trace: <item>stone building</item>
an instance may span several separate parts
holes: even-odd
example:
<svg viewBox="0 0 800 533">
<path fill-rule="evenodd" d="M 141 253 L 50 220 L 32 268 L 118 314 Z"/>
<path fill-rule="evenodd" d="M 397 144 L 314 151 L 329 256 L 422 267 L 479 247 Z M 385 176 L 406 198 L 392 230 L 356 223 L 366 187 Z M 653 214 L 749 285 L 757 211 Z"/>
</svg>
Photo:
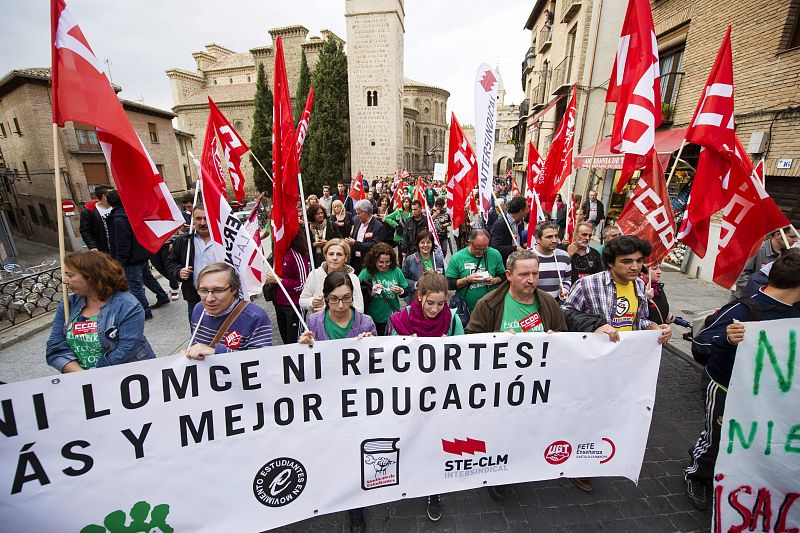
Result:
<svg viewBox="0 0 800 533">
<path fill-rule="evenodd" d="M 800 108 L 797 81 L 800 77 L 800 5 L 797 1 L 766 0 L 745 4 L 729 0 L 664 0 L 653 4 L 653 18 L 658 41 L 661 66 L 662 107 L 665 131 L 680 132 L 689 125 L 728 25 L 733 26 L 731 35 L 734 77 L 735 132 L 753 161 L 765 160 L 766 189 L 796 227 L 800 224 Z M 702 261 L 692 255 L 683 263 L 687 272 L 705 279 L 712 278 L 720 226 L 712 219 L 709 252 Z M 677 175 L 684 180 L 691 179 L 699 148 L 691 144 L 680 157 L 690 165 L 680 164 Z"/>
<path fill-rule="evenodd" d="M 493 173 L 499 177 L 505 177 L 510 169 L 512 171 L 515 154 L 514 131 L 519 121 L 519 106 L 512 103 L 506 105 L 505 100 L 506 93 L 505 84 L 502 75 L 500 75 L 498 90 L 497 112 L 495 132 L 495 142 L 493 152 L 494 168 Z M 518 181 L 518 185 L 524 185 L 524 179 L 521 180 L 511 174 Z M 500 74 L 499 68 L 495 70 Z"/>
<path fill-rule="evenodd" d="M 27 238 L 54 245 L 58 243 L 53 158 L 52 114 L 49 67 L 12 70 L 0 80 L 0 174 L 5 180 L 2 192 L 4 210 L 13 229 Z M 157 167 L 170 191 L 179 195 L 190 187 L 192 178 L 185 165 L 185 158 L 180 152 L 191 148 L 192 135 L 176 132 L 172 126 L 173 113 L 127 100 L 120 100 L 131 123 Z M 81 204 L 89 201 L 96 184 L 114 184 L 93 127 L 83 123 L 69 122 L 59 129 L 59 166 L 61 170 L 63 199 L 73 199 L 79 211 Z M 72 223 L 72 236 L 67 229 L 67 245 L 71 250 L 80 247 L 77 215 L 70 219 Z"/>
<path fill-rule="evenodd" d="M 430 85 L 425 84 L 406 78 L 403 93 L 403 144 L 404 152 L 401 166 L 413 173 L 433 173 L 434 163 L 443 163 L 446 157 L 445 147 L 447 143 L 448 129 L 446 113 L 446 105 L 449 94 L 446 90 Z M 379 173 L 384 175 L 388 173 L 388 169 Z"/>
<path fill-rule="evenodd" d="M 627 5 L 627 0 L 604 0 L 597 2 L 581 0 L 536 0 L 523 29 L 531 31 L 531 44 L 523 59 L 521 81 L 525 96 L 519 107 L 519 124 L 514 134 L 517 142 L 514 168 L 516 175 L 524 175 L 527 164 L 527 142 L 533 142 L 542 156 L 546 154 L 553 136 L 565 111 L 573 84 L 578 84 L 577 107 L 574 153 L 579 154 L 610 132 L 610 114 L 602 133 L 598 138 L 598 130 L 604 114 L 607 85 L 612 69 Z M 580 194 L 586 182 L 587 172 L 578 170 L 575 179 L 575 194 Z M 575 166 L 579 168 L 586 165 L 582 157 L 576 157 Z"/>
<path fill-rule="evenodd" d="M 353 32 L 347 48 L 350 91 L 351 151 L 350 168 L 369 176 L 392 174 L 397 167 L 403 166 L 406 153 L 411 164 L 406 167 L 413 173 L 432 172 L 434 162 L 443 160 L 441 149 L 446 132 L 446 104 L 449 93 L 442 89 L 403 78 L 402 59 L 402 2 L 396 0 L 391 3 L 392 12 L 377 8 L 376 2 L 347 2 L 348 37 Z M 196 66 L 195 72 L 174 68 L 165 71 L 170 82 L 179 129 L 194 136 L 197 152 L 202 149 L 208 115 L 208 100 L 210 96 L 243 138 L 248 142 L 252 133 L 256 75 L 259 63 L 264 65 L 268 83 L 272 84 L 274 67 L 274 50 L 272 44 L 253 48 L 241 54 L 216 44 L 208 44 L 204 50 L 192 53 Z M 320 30 L 321 37 L 308 37 L 309 30 L 300 25 L 269 29 L 273 42 L 278 35 L 282 37 L 290 94 L 294 101 L 298 79 L 302 52 L 305 52 L 309 68 L 313 71 L 317 63 L 324 38 L 345 42 L 329 30 Z M 404 142 L 404 123 L 408 121 L 412 134 L 418 120 L 420 129 L 420 142 Z M 429 146 L 440 150 L 425 158 L 424 130 L 429 130 Z M 379 148 L 394 154 L 379 164 L 374 151 Z M 392 92 L 381 82 L 387 69 L 391 72 Z M 242 163 L 246 177 L 252 175 L 251 163 L 247 157 Z M 387 24 L 393 25 L 391 42 L 380 36 L 386 33 Z M 381 38 L 384 52 L 376 55 L 375 50 Z M 245 180 L 251 194 L 255 192 L 251 178 Z M 363 82 L 361 88 L 354 92 L 354 80 Z M 369 126 L 359 117 L 368 117 Z M 419 163 L 414 166 L 415 156 Z"/>
</svg>

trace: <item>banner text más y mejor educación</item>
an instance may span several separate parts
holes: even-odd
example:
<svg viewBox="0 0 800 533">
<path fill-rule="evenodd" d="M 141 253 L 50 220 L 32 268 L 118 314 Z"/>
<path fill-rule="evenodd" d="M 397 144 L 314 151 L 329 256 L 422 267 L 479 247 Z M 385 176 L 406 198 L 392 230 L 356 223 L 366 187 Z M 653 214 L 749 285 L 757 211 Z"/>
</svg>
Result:
<svg viewBox="0 0 800 533">
<path fill-rule="evenodd" d="M 620 344 L 596 334 L 486 334 L 434 339 L 389 337 L 321 342 L 314 346 L 290 345 L 210 357 L 199 363 L 178 356 L 0 386 L 0 520 L 6 531 L 72 529 L 100 523 L 112 512 L 118 521 L 137 503 L 137 516 L 148 512 L 176 530 L 259 531 L 322 514 L 394 500 L 500 484 L 565 477 L 620 476 L 638 480 L 650 424 L 661 352 L 656 332 L 623 333 Z"/>
</svg>

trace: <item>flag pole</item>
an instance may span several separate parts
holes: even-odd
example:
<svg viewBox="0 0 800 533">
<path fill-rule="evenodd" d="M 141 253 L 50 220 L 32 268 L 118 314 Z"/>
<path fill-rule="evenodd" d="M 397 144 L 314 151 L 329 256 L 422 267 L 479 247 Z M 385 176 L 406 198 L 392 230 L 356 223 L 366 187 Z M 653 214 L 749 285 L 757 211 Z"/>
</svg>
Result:
<svg viewBox="0 0 800 533">
<path fill-rule="evenodd" d="M 56 196 L 57 220 L 60 266 L 62 277 L 61 284 L 64 309 L 64 316 L 65 324 L 69 324 L 70 320 L 70 313 L 67 286 L 63 281 L 65 269 L 65 251 L 64 228 L 64 219 L 61 189 L 60 185 L 61 177 L 59 161 L 58 138 L 58 125 L 53 122 L 54 171 L 54 181 Z"/>
<path fill-rule="evenodd" d="M 306 197 L 304 191 L 301 172 L 298 172 L 297 176 L 301 198 L 301 210 L 305 228 L 305 231 L 308 249 L 309 262 L 312 270 L 314 270 L 315 266 L 313 255 L 312 240 L 311 240 L 309 223 L 305 206 Z"/>
<path fill-rule="evenodd" d="M 604 105 L 602 114 L 594 145 L 593 146 L 588 168 L 587 169 L 588 174 L 584 190 L 583 198 L 587 197 L 594 169 L 593 165 L 595 158 L 598 144 L 599 144 L 603 129 L 607 110 L 607 101 Z"/>
<path fill-rule="evenodd" d="M 666 184 L 668 186 L 672 179 L 681 155 L 684 148 L 687 143 L 685 138 L 684 138 L 679 149 L 674 162 L 670 171 Z"/>
<path fill-rule="evenodd" d="M 509 222 L 506 216 L 506 212 L 503 211 L 502 206 L 500 209 L 500 214 L 505 222 L 505 223 L 514 243 L 516 247 L 520 246 L 515 234 L 512 230 Z M 499 207 L 499 203 L 493 188 L 492 193 L 495 200 L 495 208 Z M 488 219 L 488 213 L 487 216 Z"/>
<path fill-rule="evenodd" d="M 305 330 L 309 330 L 309 328 L 300 312 L 294 303 L 287 290 L 283 284 L 279 276 L 275 272 L 272 266 L 264 257 L 260 248 L 257 248 L 257 253 L 264 259 L 264 263 L 269 270 L 269 274 L 273 277 L 280 288 L 286 297 L 286 298 Z"/>
<path fill-rule="evenodd" d="M 255 160 L 262 170 L 266 175 L 270 181 L 274 184 L 274 181 L 271 175 L 265 168 L 261 162 L 258 158 L 252 151 L 252 149 L 249 149 L 246 153 L 248 154 Z"/>
<path fill-rule="evenodd" d="M 787 249 L 791 247 L 788 241 L 788 239 L 785 231 L 784 228 L 780 228 L 780 230 L 779 230 L 785 245 Z"/>
<path fill-rule="evenodd" d="M 192 212 L 190 216 L 190 222 L 189 231 L 190 235 L 194 228 L 194 223 L 193 212 L 197 205 L 199 192 L 201 187 L 202 179 L 202 174 L 198 171 L 198 178 L 196 182 L 193 203 Z M 189 267 L 191 245 L 187 246 L 187 250 L 184 269 Z M 196 162 L 198 161 L 193 154 L 189 152 L 190 157 Z M 200 167 L 198 165 L 196 170 L 200 171 Z"/>
</svg>

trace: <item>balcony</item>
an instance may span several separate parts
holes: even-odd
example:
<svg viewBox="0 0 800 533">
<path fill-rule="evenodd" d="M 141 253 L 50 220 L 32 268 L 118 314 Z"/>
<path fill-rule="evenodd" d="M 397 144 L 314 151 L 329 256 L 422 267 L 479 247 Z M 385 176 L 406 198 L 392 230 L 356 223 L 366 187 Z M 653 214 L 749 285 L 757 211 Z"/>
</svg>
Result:
<svg viewBox="0 0 800 533">
<path fill-rule="evenodd" d="M 685 73 L 681 72 L 673 72 L 661 74 L 660 79 L 662 110 L 662 124 L 667 125 L 672 124 L 674 120 L 675 108 L 680 87 L 683 77 Z"/>
<path fill-rule="evenodd" d="M 529 99 L 525 99 L 520 103 L 519 110 L 519 118 L 522 118 L 527 117 L 530 108 L 529 103 Z"/>
<path fill-rule="evenodd" d="M 522 72 L 523 80 L 527 73 L 531 71 L 534 67 L 535 60 L 536 54 L 532 46 L 527 52 L 524 59 L 522 63 Z"/>
<path fill-rule="evenodd" d="M 581 5 L 581 0 L 564 0 L 562 5 L 561 14 L 561 22 L 566 23 L 570 21 L 580 9 Z"/>
<path fill-rule="evenodd" d="M 538 39 L 539 47 L 538 53 L 541 53 L 548 49 L 552 43 L 552 26 L 544 25 L 540 30 Z"/>
<path fill-rule="evenodd" d="M 542 71 L 539 84 L 533 89 L 530 101 L 532 110 L 537 109 L 542 106 L 546 103 L 546 87 L 547 77 L 549 73 L 548 71 Z"/>
<path fill-rule="evenodd" d="M 565 89 L 571 85 L 571 71 L 573 56 L 567 56 L 553 69 L 552 82 L 551 86 L 553 89 L 552 94 L 555 95 L 561 94 Z"/>
</svg>

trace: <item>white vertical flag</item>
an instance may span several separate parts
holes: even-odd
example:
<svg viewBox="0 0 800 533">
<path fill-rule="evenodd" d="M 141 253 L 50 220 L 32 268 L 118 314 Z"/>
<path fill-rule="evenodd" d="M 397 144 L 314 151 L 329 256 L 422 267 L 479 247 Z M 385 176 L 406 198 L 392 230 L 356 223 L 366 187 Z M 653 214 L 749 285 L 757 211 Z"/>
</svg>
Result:
<svg viewBox="0 0 800 533">
<path fill-rule="evenodd" d="M 475 149 L 478 166 L 478 180 L 480 197 L 479 206 L 480 213 L 484 216 L 489 212 L 493 193 L 493 150 L 495 139 L 495 130 L 497 110 L 497 91 L 499 74 L 486 63 L 480 65 L 477 71 L 475 82 L 475 124 L 476 136 Z"/>
</svg>

